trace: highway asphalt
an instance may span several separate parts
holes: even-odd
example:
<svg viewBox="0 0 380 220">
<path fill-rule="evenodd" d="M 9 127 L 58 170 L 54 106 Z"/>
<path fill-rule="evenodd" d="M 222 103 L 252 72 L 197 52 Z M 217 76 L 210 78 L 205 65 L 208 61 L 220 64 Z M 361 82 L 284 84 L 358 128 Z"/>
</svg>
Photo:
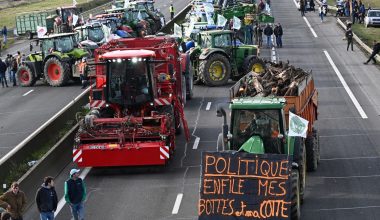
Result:
<svg viewBox="0 0 380 220">
<path fill-rule="evenodd" d="M 283 47 L 275 50 L 279 59 L 312 71 L 319 94 L 319 118 L 317 125 L 320 133 L 321 159 L 318 171 L 308 174 L 305 199 L 302 209 L 302 219 L 378 219 L 380 212 L 380 191 L 378 184 L 380 179 L 379 112 L 378 86 L 380 82 L 379 69 L 375 66 L 361 64 L 368 58 L 355 44 L 354 51 L 346 51 L 346 41 L 342 40 L 345 34 L 336 24 L 335 17 L 327 16 L 322 24 L 316 13 L 310 12 L 306 14 L 306 19 L 302 18 L 297 10 L 293 0 L 272 1 L 272 10 L 277 22 L 281 23 L 284 29 Z M 186 144 L 183 135 L 177 136 L 177 147 L 174 157 L 169 165 L 163 168 L 129 168 L 91 169 L 85 179 L 89 193 L 86 203 L 86 219 L 197 219 L 197 206 L 200 177 L 200 157 L 202 151 L 215 151 L 218 134 L 221 130 L 222 120 L 214 115 L 218 104 L 228 108 L 228 90 L 229 86 L 214 88 L 196 85 L 194 98 L 187 103 L 185 111 L 192 137 L 190 142 Z M 62 197 L 64 180 L 68 177 L 68 173 L 73 164 L 65 168 L 56 180 L 58 195 Z M 70 211 L 66 204 L 55 219 L 61 220 L 70 219 Z M 25 215 L 26 219 L 37 219 L 38 215 L 34 205 Z M 263 49 L 263 56 L 269 58 L 269 50 Z M 198 145 L 194 144 L 197 137 L 200 141 Z"/>
</svg>

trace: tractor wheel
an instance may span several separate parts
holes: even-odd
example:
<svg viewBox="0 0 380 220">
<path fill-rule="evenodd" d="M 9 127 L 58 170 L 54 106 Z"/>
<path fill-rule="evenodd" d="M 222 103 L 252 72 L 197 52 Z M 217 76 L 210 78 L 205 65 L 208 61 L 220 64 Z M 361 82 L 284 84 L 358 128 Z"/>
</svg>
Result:
<svg viewBox="0 0 380 220">
<path fill-rule="evenodd" d="M 307 168 L 306 159 L 306 152 L 304 140 L 303 138 L 296 138 L 294 144 L 295 145 L 294 156 L 295 162 L 297 162 L 299 167 L 300 191 L 300 199 L 301 203 L 302 203 L 304 199 L 304 195 L 306 184 L 306 172 Z"/>
<path fill-rule="evenodd" d="M 62 62 L 55 57 L 52 57 L 47 60 L 44 67 L 44 72 L 45 78 L 47 81 L 49 85 L 56 87 L 65 85 L 69 81 L 70 75 L 70 68 L 68 64 Z"/>
<path fill-rule="evenodd" d="M 209 55 L 208 59 L 200 61 L 199 67 L 200 75 L 201 73 L 203 83 L 207 85 L 208 86 L 221 86 L 227 84 L 228 80 L 230 79 L 231 71 L 231 66 L 229 61 L 228 58 L 221 54 L 215 54 Z"/>
<path fill-rule="evenodd" d="M 296 220 L 300 219 L 301 213 L 301 207 L 300 186 L 300 178 L 299 171 L 295 169 L 292 169 L 291 174 L 291 218 L 292 220 Z"/>
<path fill-rule="evenodd" d="M 19 82 L 22 87 L 26 87 L 33 86 L 35 83 L 37 79 L 35 77 L 31 69 L 27 65 L 23 64 L 18 69 L 17 74 L 16 72 L 18 82 Z"/>
<path fill-rule="evenodd" d="M 261 59 L 257 58 L 251 58 L 244 61 L 244 73 L 246 74 L 252 71 L 253 72 L 259 73 L 263 73 L 265 70 L 265 64 Z"/>
<path fill-rule="evenodd" d="M 307 167 L 307 171 L 316 171 L 317 169 L 320 156 L 319 155 L 320 153 L 318 137 L 318 133 L 317 131 L 313 129 L 313 133 L 306 139 L 306 150 L 307 158 L 306 156 Z"/>
</svg>

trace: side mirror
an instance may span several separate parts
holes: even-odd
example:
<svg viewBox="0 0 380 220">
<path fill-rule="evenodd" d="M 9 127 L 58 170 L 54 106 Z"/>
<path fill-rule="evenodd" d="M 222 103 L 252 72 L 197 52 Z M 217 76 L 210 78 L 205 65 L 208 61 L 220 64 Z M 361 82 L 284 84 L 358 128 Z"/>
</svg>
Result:
<svg viewBox="0 0 380 220">
<path fill-rule="evenodd" d="M 56 14 L 59 15 L 60 15 L 60 10 L 58 9 L 56 9 Z"/>
<path fill-rule="evenodd" d="M 83 8 L 79 8 L 80 13 L 84 12 L 83 11 Z"/>
<path fill-rule="evenodd" d="M 225 111 L 222 107 L 218 106 L 217 111 L 217 117 L 223 117 L 224 121 L 222 129 L 223 136 L 224 140 L 228 140 L 228 126 L 227 122 L 226 113 Z"/>
</svg>

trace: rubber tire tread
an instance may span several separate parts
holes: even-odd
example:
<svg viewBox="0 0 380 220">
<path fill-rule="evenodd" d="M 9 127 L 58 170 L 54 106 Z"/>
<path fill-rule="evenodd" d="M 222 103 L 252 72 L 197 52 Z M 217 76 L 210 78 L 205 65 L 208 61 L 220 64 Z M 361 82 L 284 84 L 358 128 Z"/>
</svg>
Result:
<svg viewBox="0 0 380 220">
<path fill-rule="evenodd" d="M 319 158 L 319 150 L 317 133 L 314 132 L 314 129 L 312 135 L 309 135 L 306 140 L 306 155 L 307 171 L 311 172 L 317 170 Z"/>
<path fill-rule="evenodd" d="M 211 55 L 205 60 L 201 60 L 199 65 L 199 69 L 202 80 L 202 81 L 205 85 L 213 87 L 214 86 L 222 86 L 226 84 L 230 78 L 231 74 L 231 65 L 228 59 L 228 58 L 221 54 L 215 53 Z M 223 62 L 226 67 L 226 72 L 225 77 L 221 80 L 216 82 L 212 80 L 209 76 L 208 70 L 210 66 L 214 61 L 219 61 Z"/>
<path fill-rule="evenodd" d="M 70 79 L 70 66 L 66 63 L 61 62 L 58 58 L 54 57 L 50 57 L 45 63 L 44 68 L 44 75 L 47 82 L 50 86 L 57 87 L 63 86 L 67 84 Z M 59 65 L 61 69 L 62 75 L 58 81 L 59 82 L 52 82 L 49 77 L 48 72 L 48 67 L 50 64 L 51 63 L 55 63 Z"/>
<path fill-rule="evenodd" d="M 256 57 L 248 59 L 247 58 L 244 62 L 244 75 L 250 72 L 251 72 L 252 68 L 254 64 L 259 63 L 263 66 L 264 72 L 265 70 L 265 62 L 262 60 Z"/>
<path fill-rule="evenodd" d="M 300 202 L 299 179 L 299 171 L 296 169 L 292 169 L 291 174 L 291 218 L 292 220 L 296 220 L 300 219 L 301 213 L 300 206 L 301 206 Z"/>
<path fill-rule="evenodd" d="M 295 146 L 294 153 L 297 155 L 294 155 L 295 161 L 298 164 L 299 168 L 300 188 L 300 199 L 301 203 L 303 203 L 305 190 L 306 186 L 306 172 L 307 168 L 306 159 L 306 153 L 305 148 L 304 139 L 300 137 L 296 137 L 294 144 Z"/>
<path fill-rule="evenodd" d="M 17 79 L 19 83 L 22 87 L 27 87 L 34 86 L 34 84 L 35 84 L 37 80 L 33 73 L 32 69 L 27 65 L 26 64 L 22 64 L 18 69 L 16 73 Z M 28 83 L 23 84 L 21 79 L 20 72 L 21 70 L 25 70 L 29 72 L 29 79 L 30 79 Z"/>
</svg>

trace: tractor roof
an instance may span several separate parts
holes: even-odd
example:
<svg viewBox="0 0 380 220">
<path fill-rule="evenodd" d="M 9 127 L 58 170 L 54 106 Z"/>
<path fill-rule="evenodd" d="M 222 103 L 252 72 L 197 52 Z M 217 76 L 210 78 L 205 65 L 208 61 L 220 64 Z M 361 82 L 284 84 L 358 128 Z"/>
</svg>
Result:
<svg viewBox="0 0 380 220">
<path fill-rule="evenodd" d="M 285 98 L 281 97 L 270 96 L 268 97 L 245 97 L 233 99 L 231 105 L 230 104 L 231 109 L 282 109 L 285 105 L 286 101 Z"/>
<path fill-rule="evenodd" d="M 145 50 L 141 49 L 143 50 L 120 50 L 108 52 L 102 55 L 102 58 L 109 59 L 119 59 L 117 58 L 125 59 L 140 58 L 144 58 L 155 57 L 155 52 L 150 50 Z"/>
<path fill-rule="evenodd" d="M 54 34 L 46 35 L 38 39 L 49 39 L 62 37 L 67 36 L 71 36 L 76 35 L 76 32 L 73 32 L 69 33 L 62 33 Z"/>
</svg>

